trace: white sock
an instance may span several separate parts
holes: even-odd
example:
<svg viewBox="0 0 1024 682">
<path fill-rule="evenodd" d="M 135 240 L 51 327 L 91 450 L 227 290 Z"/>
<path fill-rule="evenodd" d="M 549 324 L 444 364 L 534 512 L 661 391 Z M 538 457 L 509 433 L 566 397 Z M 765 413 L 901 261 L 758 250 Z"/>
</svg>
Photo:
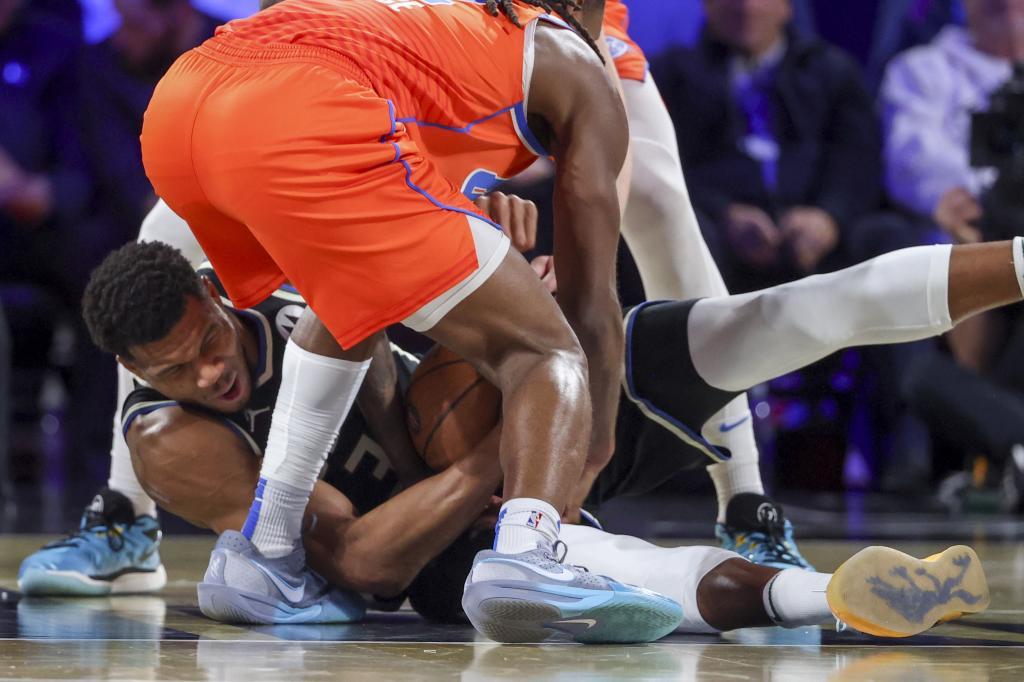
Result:
<svg viewBox="0 0 1024 682">
<path fill-rule="evenodd" d="M 724 408 L 713 416 L 702 428 L 702 434 L 711 444 L 730 449 L 731 460 L 710 465 L 706 468 L 714 484 L 718 502 L 718 523 L 725 523 L 728 504 L 734 496 L 740 493 L 765 494 L 759 468 L 759 452 L 754 438 L 752 416 L 748 407 L 746 393 L 734 399 Z"/>
<path fill-rule="evenodd" d="M 560 516 L 553 506 L 539 499 L 527 498 L 514 498 L 505 502 L 501 507 L 495 532 L 494 551 L 507 554 L 516 554 L 541 547 L 548 548 L 557 540 L 560 528 Z"/>
<path fill-rule="evenodd" d="M 289 554 L 300 540 L 302 519 L 312 488 L 342 425 L 353 403 L 371 361 L 355 362 L 318 355 L 305 350 L 289 339 L 284 355 L 281 386 L 274 409 L 268 443 L 261 469 L 257 493 L 242 531 L 265 556 L 273 558 Z"/>
<path fill-rule="evenodd" d="M 797 568 L 782 570 L 770 580 L 763 590 L 763 601 L 765 609 L 772 621 L 783 628 L 792 628 L 820 624 L 827 621 L 833 617 L 828 605 L 826 595 L 827 586 L 832 576 L 828 574 L 812 572 Z"/>
<path fill-rule="evenodd" d="M 124 495 L 131 501 L 136 516 L 145 515 L 157 516 L 156 504 L 143 489 L 134 471 L 129 450 L 123 434 L 121 422 L 121 409 L 126 398 L 133 388 L 133 381 L 131 373 L 118 363 L 117 371 L 118 375 L 117 402 L 114 418 L 112 437 L 110 473 L 107 484 L 109 488 Z"/>
<path fill-rule="evenodd" d="M 1021 289 L 1022 296 L 1024 296 L 1024 237 L 1018 236 L 1013 238 L 1012 246 L 1013 262 L 1019 285 Z"/>
</svg>

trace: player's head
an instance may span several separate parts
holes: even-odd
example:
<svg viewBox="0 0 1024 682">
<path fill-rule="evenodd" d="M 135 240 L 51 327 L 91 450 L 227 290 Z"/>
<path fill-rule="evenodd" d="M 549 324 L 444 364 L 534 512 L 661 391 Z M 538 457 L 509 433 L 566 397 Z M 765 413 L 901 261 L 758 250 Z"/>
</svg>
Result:
<svg viewBox="0 0 1024 682">
<path fill-rule="evenodd" d="M 750 56 L 759 56 L 778 42 L 792 17 L 792 8 L 790 0 L 703 0 L 708 30 L 717 39 L 735 50 Z"/>
<path fill-rule="evenodd" d="M 251 373 L 244 349 L 241 324 L 223 305 L 216 289 L 210 281 L 200 277 L 177 249 L 158 242 L 130 243 L 111 253 L 92 273 L 83 298 L 83 315 L 94 342 L 103 350 L 111 353 L 131 372 L 171 399 L 200 405 L 222 412 L 237 412 L 248 402 L 252 386 Z"/>
</svg>

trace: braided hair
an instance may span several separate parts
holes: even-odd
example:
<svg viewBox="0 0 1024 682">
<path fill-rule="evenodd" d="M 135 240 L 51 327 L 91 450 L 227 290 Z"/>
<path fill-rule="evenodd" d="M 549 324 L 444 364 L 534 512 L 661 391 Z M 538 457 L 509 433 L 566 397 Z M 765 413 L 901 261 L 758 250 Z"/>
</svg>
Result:
<svg viewBox="0 0 1024 682">
<path fill-rule="evenodd" d="M 580 10 L 585 0 L 518 0 L 524 4 L 539 7 L 549 14 L 556 14 L 569 24 L 587 43 L 604 63 L 604 59 L 594 38 L 573 14 L 571 10 Z M 486 0 L 486 8 L 492 16 L 498 16 L 500 11 L 517 27 L 522 28 L 512 0 Z"/>
</svg>

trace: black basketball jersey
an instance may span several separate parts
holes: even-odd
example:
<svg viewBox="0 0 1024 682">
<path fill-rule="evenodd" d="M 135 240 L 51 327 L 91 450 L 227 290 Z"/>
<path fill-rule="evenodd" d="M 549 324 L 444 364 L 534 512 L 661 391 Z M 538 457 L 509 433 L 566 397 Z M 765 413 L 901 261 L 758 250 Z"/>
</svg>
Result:
<svg viewBox="0 0 1024 682">
<path fill-rule="evenodd" d="M 210 266 L 205 263 L 197 270 L 215 284 L 229 310 L 257 336 L 259 349 L 258 360 L 252 370 L 253 389 L 250 401 L 241 412 L 226 414 L 195 406 L 186 406 L 228 425 L 247 445 L 255 456 L 261 457 L 268 440 L 272 414 L 280 386 L 284 352 L 287 340 L 306 306 L 301 296 L 290 286 L 284 285 L 264 301 L 250 309 L 235 309 L 227 300 L 223 287 Z M 353 405 L 329 457 L 323 478 L 349 498 L 361 514 L 384 502 L 397 490 L 398 480 L 383 449 L 370 434 L 365 420 L 357 405 Z M 122 408 L 121 423 L 125 434 L 135 418 L 162 408 L 180 405 L 137 381 L 135 389 L 127 397 Z M 418 361 L 416 357 L 392 345 L 403 389 Z"/>
</svg>

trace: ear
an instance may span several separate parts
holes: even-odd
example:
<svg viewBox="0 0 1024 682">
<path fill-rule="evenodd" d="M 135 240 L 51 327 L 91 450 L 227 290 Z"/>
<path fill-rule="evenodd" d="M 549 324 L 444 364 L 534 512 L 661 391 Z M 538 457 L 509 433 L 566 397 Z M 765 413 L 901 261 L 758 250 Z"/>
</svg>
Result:
<svg viewBox="0 0 1024 682">
<path fill-rule="evenodd" d="M 120 355 L 115 356 L 117 362 L 135 376 L 141 379 L 141 370 L 130 358 Z"/>
<path fill-rule="evenodd" d="M 203 275 L 201 278 L 204 287 L 208 294 L 216 303 L 220 303 L 221 294 L 216 286 L 208 276 Z"/>
</svg>

